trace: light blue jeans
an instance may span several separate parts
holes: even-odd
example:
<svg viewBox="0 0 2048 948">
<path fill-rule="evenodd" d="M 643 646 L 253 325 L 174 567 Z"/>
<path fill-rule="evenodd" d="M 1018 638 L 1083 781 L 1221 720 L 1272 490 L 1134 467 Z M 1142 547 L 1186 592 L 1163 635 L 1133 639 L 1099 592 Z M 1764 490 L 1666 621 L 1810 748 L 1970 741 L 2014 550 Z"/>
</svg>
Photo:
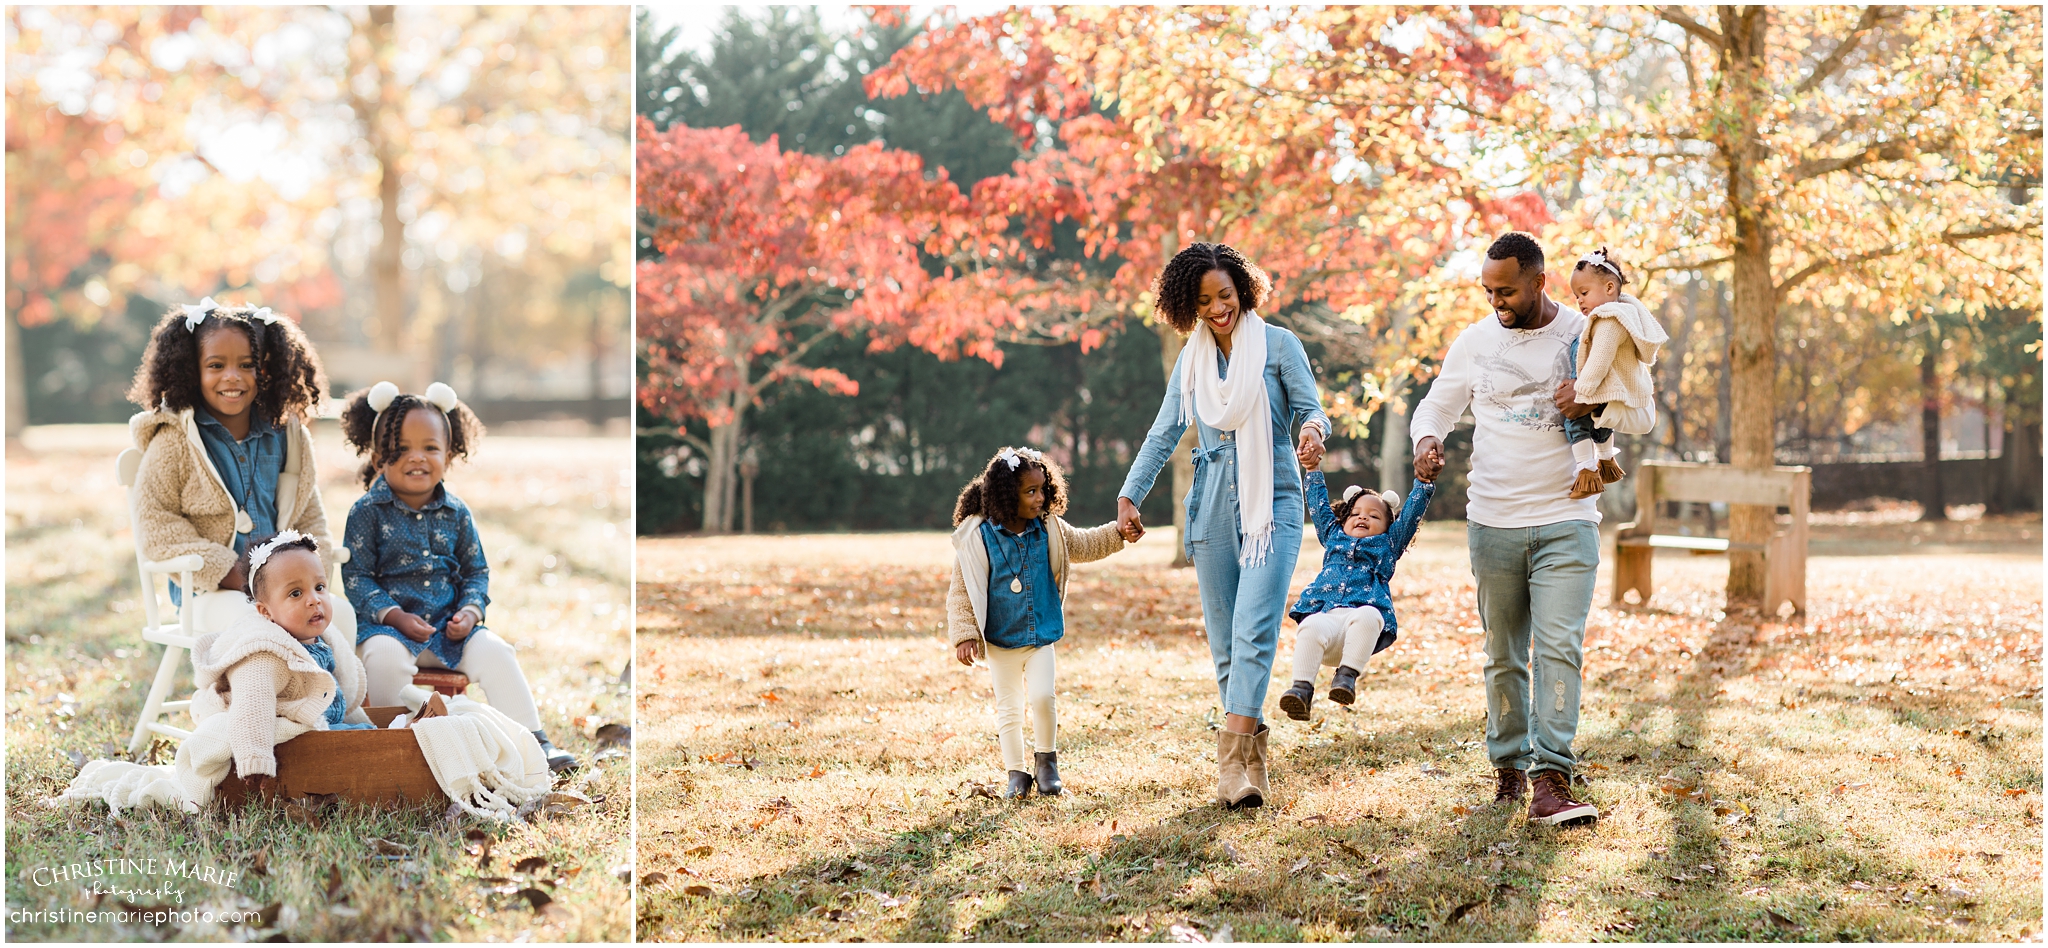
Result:
<svg viewBox="0 0 2048 948">
<path fill-rule="evenodd" d="M 1585 622 L 1591 605 L 1599 557 L 1599 528 L 1590 521 L 1572 520 L 1528 528 L 1497 528 L 1468 523 L 1468 544 L 1484 638 L 1484 678 L 1487 701 L 1487 750 L 1494 767 L 1529 771 L 1556 770 L 1570 776 L 1576 763 L 1572 746 L 1579 719 Z"/>
<path fill-rule="evenodd" d="M 1272 548 L 1263 565 L 1247 568 L 1239 566 L 1238 516 L 1234 501 L 1223 511 L 1206 511 L 1206 523 L 1190 526 L 1197 535 L 1190 543 L 1221 702 L 1226 712 L 1260 720 L 1278 644 L 1291 576 L 1301 547 L 1303 527 L 1298 499 L 1293 505 L 1276 504 Z M 1227 477 L 1235 474 L 1228 466 L 1219 466 L 1217 474 Z"/>
</svg>

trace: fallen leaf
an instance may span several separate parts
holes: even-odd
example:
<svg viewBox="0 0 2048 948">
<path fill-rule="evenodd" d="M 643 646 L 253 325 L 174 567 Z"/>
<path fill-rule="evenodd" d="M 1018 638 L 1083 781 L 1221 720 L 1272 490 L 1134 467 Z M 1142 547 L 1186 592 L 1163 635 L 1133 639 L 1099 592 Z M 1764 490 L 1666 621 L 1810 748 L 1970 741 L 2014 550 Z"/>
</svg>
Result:
<svg viewBox="0 0 2048 948">
<path fill-rule="evenodd" d="M 265 906 L 258 911 L 253 927 L 259 929 L 267 929 L 276 925 L 282 913 L 283 903 L 279 901 Z M 249 920 L 244 916 L 245 923 Z"/>
<path fill-rule="evenodd" d="M 1208 943 L 1208 938 L 1199 931 L 1191 927 L 1179 925 L 1169 926 L 1169 934 L 1178 943 Z"/>
<path fill-rule="evenodd" d="M 270 857 L 270 848 L 266 846 L 265 848 L 255 853 L 251 858 L 248 870 L 255 875 L 268 875 L 267 869 Z M 258 927 L 269 927 L 266 925 Z"/>
<path fill-rule="evenodd" d="M 758 695 L 758 698 L 772 703 L 784 700 L 772 690 L 771 691 Z"/>
<path fill-rule="evenodd" d="M 713 847 L 709 845 L 702 845 L 685 850 L 685 855 L 695 857 L 704 857 L 712 855 L 714 851 Z"/>
<path fill-rule="evenodd" d="M 371 843 L 377 853 L 387 855 L 410 855 L 411 847 L 383 838 L 372 838 Z"/>
<path fill-rule="evenodd" d="M 705 897 L 712 895 L 713 891 L 709 885 L 695 884 L 684 887 L 683 893 L 690 896 Z"/>
<path fill-rule="evenodd" d="M 619 746 L 630 746 L 632 739 L 632 727 L 614 723 L 608 723 L 601 726 L 595 731 L 594 739 L 600 748 Z"/>
<path fill-rule="evenodd" d="M 532 874 L 548 864 L 548 860 L 543 856 L 529 856 L 514 863 L 512 868 L 516 873 L 525 874 Z"/>
<path fill-rule="evenodd" d="M 1766 908 L 1766 914 L 1769 920 L 1775 925 L 1784 928 L 1797 930 L 1804 927 L 1803 926 L 1772 909 Z"/>
<path fill-rule="evenodd" d="M 2021 788 L 2009 788 L 2004 791 L 2005 795 L 2012 797 L 2022 796 L 2029 791 Z"/>
<path fill-rule="evenodd" d="M 1307 857 L 1303 857 L 1295 862 L 1291 867 L 1289 871 L 1290 874 L 1297 874 L 1310 866 L 1312 860 Z"/>
<path fill-rule="evenodd" d="M 536 913 L 540 912 L 553 901 L 552 897 L 538 888 L 529 887 L 518 890 L 515 894 L 519 897 L 526 899 Z"/>
<path fill-rule="evenodd" d="M 1328 817 L 1324 814 L 1318 813 L 1302 818 L 1298 821 L 1299 825 L 1306 826 L 1314 824 L 1323 824 L 1328 822 Z M 1111 829 L 1115 829 L 1114 824 Z"/>
<path fill-rule="evenodd" d="M 667 880 L 667 874 L 659 871 L 646 874 L 640 878 L 640 884 L 648 887 L 658 886 Z"/>
<path fill-rule="evenodd" d="M 822 767 L 814 765 L 813 771 L 806 776 L 811 779 L 823 778 L 827 774 Z"/>
<path fill-rule="evenodd" d="M 325 891 L 326 897 L 329 902 L 338 901 L 341 892 L 344 887 L 344 880 L 338 864 L 330 866 L 330 871 Z"/>
<path fill-rule="evenodd" d="M 1447 925 L 1455 923 L 1464 917 L 1467 913 L 1483 904 L 1483 900 L 1474 900 L 1462 904 L 1453 909 L 1445 918 L 1443 924 Z"/>
</svg>

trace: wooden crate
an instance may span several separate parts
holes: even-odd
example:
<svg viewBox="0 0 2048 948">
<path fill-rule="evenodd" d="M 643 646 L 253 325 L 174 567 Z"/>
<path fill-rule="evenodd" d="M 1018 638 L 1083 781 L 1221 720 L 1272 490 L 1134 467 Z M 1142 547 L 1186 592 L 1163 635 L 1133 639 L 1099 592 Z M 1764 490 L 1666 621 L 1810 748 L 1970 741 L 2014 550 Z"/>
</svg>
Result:
<svg viewBox="0 0 2048 948">
<path fill-rule="evenodd" d="M 422 804 L 446 805 L 449 801 L 439 787 L 411 729 L 386 730 L 391 720 L 407 710 L 402 707 L 372 707 L 364 709 L 378 730 L 311 731 L 276 746 L 277 786 L 271 793 L 288 799 L 306 795 L 338 795 L 342 801 L 391 805 Z M 257 796 L 246 779 L 232 773 L 217 789 L 218 798 L 226 805 L 239 805 Z"/>
</svg>

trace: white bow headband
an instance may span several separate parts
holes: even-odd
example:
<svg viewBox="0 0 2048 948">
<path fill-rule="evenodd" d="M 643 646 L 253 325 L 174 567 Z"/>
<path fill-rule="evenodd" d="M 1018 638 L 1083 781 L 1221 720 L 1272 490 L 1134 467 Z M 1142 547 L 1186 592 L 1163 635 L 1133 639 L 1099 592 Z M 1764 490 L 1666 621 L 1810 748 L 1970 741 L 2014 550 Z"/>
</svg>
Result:
<svg viewBox="0 0 2048 948">
<path fill-rule="evenodd" d="M 222 308 L 211 296 L 203 298 L 198 304 L 181 304 L 187 331 L 196 333 L 198 327 L 207 316 Z M 274 325 L 281 318 L 268 307 L 260 307 L 249 316 L 268 325 Z"/>
<path fill-rule="evenodd" d="M 424 400 L 438 408 L 445 414 L 452 411 L 460 401 L 457 394 L 450 386 L 441 382 L 433 382 L 426 390 L 423 396 Z M 367 402 L 379 416 L 390 406 L 400 393 L 398 387 L 390 381 L 380 381 L 371 387 L 366 397 Z"/>
<path fill-rule="evenodd" d="M 1626 281 L 1617 265 L 1611 262 L 1604 247 L 1582 257 L 1579 262 L 1584 264 L 1588 264 L 1605 269 L 1614 274 L 1620 280 Z"/>
<path fill-rule="evenodd" d="M 1404 499 L 1395 491 L 1384 491 L 1376 494 L 1387 507 L 1390 515 L 1397 515 Z M 1348 503 L 1365 490 L 1360 485 L 1352 485 L 1346 488 L 1342 496 L 1342 501 Z"/>
<path fill-rule="evenodd" d="M 248 575 L 252 578 L 257 574 L 268 559 L 282 546 L 299 541 L 309 539 L 295 530 L 288 529 L 281 532 L 250 550 Z"/>
<path fill-rule="evenodd" d="M 1006 462 L 1009 470 L 1013 471 L 1017 470 L 1022 460 L 1030 460 L 1036 462 L 1042 461 L 1043 457 L 1042 453 L 1030 448 L 1014 448 L 1006 447 L 997 454 L 997 459 Z"/>
</svg>

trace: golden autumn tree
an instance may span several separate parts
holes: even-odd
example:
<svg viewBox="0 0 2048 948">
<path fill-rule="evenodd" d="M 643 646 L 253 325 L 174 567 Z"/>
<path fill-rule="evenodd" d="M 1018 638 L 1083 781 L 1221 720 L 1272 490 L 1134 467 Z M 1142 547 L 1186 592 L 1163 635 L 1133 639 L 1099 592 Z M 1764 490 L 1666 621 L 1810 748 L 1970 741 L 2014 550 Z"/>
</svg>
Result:
<svg viewBox="0 0 2048 948">
<path fill-rule="evenodd" d="M 872 97 L 956 88 L 1017 134 L 1028 155 L 1009 175 L 983 180 L 972 192 L 984 239 L 974 266 L 1002 267 L 1071 292 L 1017 305 L 1036 332 L 1089 344 L 1107 324 L 1150 315 L 1148 284 L 1167 258 L 1191 241 L 1221 241 L 1239 247 L 1275 277 L 1278 318 L 1324 347 L 1335 388 L 1332 413 L 1356 435 L 1386 395 L 1447 344 L 1447 332 L 1467 314 L 1440 304 L 1450 292 L 1439 271 L 1452 252 L 1506 226 L 1533 226 L 1546 218 L 1531 194 L 1499 196 L 1476 175 L 1475 156 L 1519 119 L 1514 32 L 1491 10 L 1356 8 L 1289 10 L 1212 7 L 1055 7 L 933 22 L 927 33 L 866 79 Z M 1096 267 L 1048 259 L 1056 227 L 1071 227 Z M 1162 342 L 1163 372 L 1170 373 L 1182 340 L 1163 322 L 1153 322 Z M 1191 465 L 1176 451 L 1173 494 L 1183 496 L 1192 483 Z M 873 14 L 887 22 L 899 12 L 881 8 Z"/>
<path fill-rule="evenodd" d="M 2040 311 L 2042 13 L 2037 7 L 1671 7 L 1599 8 L 1528 14 L 1549 28 L 1531 33 L 1536 59 L 1549 63 L 1542 99 L 1548 114 L 1524 140 L 1549 192 L 1564 205 L 1548 240 L 1573 252 L 1603 244 L 1643 263 L 1647 272 L 1724 272 L 1732 287 L 1731 461 L 1740 468 L 1769 468 L 1775 459 L 1781 307 L 1854 308 L 1901 324 L 1952 311 L 1973 319 L 2006 307 Z M 1728 589 L 1731 602 L 1759 598 L 1763 579 L 1760 554 L 1733 556 Z M 1733 540 L 1760 543 L 1771 529 L 1771 510 L 1737 507 L 1730 520 Z"/>
</svg>

